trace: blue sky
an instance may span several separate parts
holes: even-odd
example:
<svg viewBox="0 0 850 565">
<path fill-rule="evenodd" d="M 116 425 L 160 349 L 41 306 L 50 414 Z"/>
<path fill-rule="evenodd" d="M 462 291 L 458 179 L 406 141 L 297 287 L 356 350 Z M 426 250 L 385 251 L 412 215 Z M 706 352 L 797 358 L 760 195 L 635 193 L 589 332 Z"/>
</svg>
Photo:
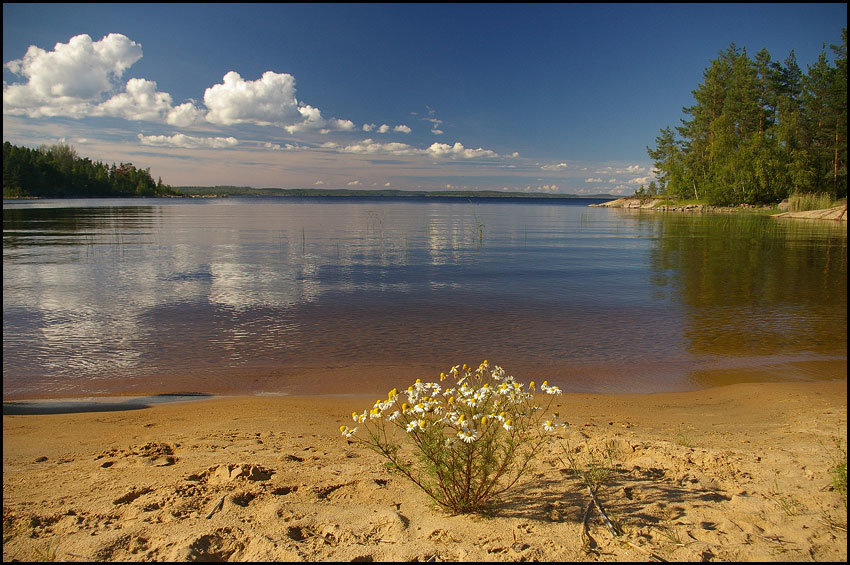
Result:
<svg viewBox="0 0 850 565">
<path fill-rule="evenodd" d="M 32 147 L 60 142 L 72 144 L 80 155 L 107 162 L 132 162 L 173 185 L 231 185 L 264 187 L 507 190 L 585 194 L 629 194 L 653 177 L 646 150 L 662 127 L 678 124 L 708 63 L 733 41 L 752 55 L 765 46 L 775 60 L 784 60 L 793 48 L 802 69 L 815 61 L 824 44 L 839 43 L 847 4 L 365 4 L 3 4 L 4 141 Z"/>
</svg>

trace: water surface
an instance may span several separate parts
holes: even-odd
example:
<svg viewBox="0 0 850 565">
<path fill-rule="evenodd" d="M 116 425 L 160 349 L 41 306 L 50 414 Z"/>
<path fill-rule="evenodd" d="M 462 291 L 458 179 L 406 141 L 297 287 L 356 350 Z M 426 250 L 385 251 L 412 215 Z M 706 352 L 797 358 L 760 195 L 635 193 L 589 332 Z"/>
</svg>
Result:
<svg viewBox="0 0 850 565">
<path fill-rule="evenodd" d="M 191 392 L 241 394 L 348 393 L 382 391 L 462 362 L 494 361 L 522 379 L 548 378 L 566 390 L 612 392 L 684 390 L 740 381 L 836 378 L 846 375 L 846 223 L 785 221 L 756 216 L 697 215 L 590 208 L 584 200 L 296 198 L 4 201 L 3 252 L 3 399 Z"/>
</svg>

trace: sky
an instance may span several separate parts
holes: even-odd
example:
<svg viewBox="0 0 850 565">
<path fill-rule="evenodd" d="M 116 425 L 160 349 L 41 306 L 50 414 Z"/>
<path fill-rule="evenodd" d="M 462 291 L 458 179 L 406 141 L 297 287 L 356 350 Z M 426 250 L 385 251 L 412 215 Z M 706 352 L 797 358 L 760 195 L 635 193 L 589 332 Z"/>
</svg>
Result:
<svg viewBox="0 0 850 565">
<path fill-rule="evenodd" d="M 733 42 L 751 55 L 766 47 L 774 60 L 783 61 L 793 50 L 804 71 L 829 44 L 838 44 L 848 17 L 844 4 L 28 4 L 3 3 L 3 140 L 30 147 L 60 143 L 72 145 L 79 155 L 107 163 L 130 162 L 170 185 L 429 190 L 493 190 L 578 194 L 630 194 L 654 178 L 647 150 L 663 127 L 679 125 L 709 62 Z"/>
</svg>

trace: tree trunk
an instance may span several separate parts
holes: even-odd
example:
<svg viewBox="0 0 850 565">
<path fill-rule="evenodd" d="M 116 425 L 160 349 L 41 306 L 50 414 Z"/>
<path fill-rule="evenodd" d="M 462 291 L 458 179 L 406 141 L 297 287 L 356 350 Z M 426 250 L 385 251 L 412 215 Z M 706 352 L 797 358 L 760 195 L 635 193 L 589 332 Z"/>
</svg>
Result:
<svg viewBox="0 0 850 565">
<path fill-rule="evenodd" d="M 833 191 L 833 198 L 836 199 L 838 198 L 838 169 L 839 141 L 839 119 L 837 116 L 836 121 L 835 135 L 834 156 L 834 166 Z"/>
</svg>

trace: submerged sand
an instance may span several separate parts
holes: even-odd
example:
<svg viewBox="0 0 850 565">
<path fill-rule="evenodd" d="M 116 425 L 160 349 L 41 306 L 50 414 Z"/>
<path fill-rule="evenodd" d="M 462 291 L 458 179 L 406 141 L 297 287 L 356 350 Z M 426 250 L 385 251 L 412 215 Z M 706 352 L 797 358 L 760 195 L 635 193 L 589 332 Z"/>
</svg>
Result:
<svg viewBox="0 0 850 565">
<path fill-rule="evenodd" d="M 559 398 L 559 412 L 570 423 L 550 452 L 544 454 L 526 480 L 489 516 L 451 516 L 439 510 L 408 480 L 385 469 L 382 458 L 342 438 L 337 430 L 351 412 L 370 407 L 374 399 L 348 396 L 282 397 L 236 397 L 157 405 L 137 410 L 3 416 L 3 559 L 12 560 L 124 561 L 205 560 L 405 561 L 736 560 L 745 561 L 846 560 L 846 499 L 834 489 L 830 469 L 846 452 L 846 380 L 821 382 L 741 384 L 694 392 L 632 395 L 565 394 Z M 597 462 L 612 470 L 598 494 L 604 511 L 626 532 L 616 541 L 594 509 L 587 519 L 587 536 L 581 535 L 589 496 L 573 474 Z"/>
</svg>

